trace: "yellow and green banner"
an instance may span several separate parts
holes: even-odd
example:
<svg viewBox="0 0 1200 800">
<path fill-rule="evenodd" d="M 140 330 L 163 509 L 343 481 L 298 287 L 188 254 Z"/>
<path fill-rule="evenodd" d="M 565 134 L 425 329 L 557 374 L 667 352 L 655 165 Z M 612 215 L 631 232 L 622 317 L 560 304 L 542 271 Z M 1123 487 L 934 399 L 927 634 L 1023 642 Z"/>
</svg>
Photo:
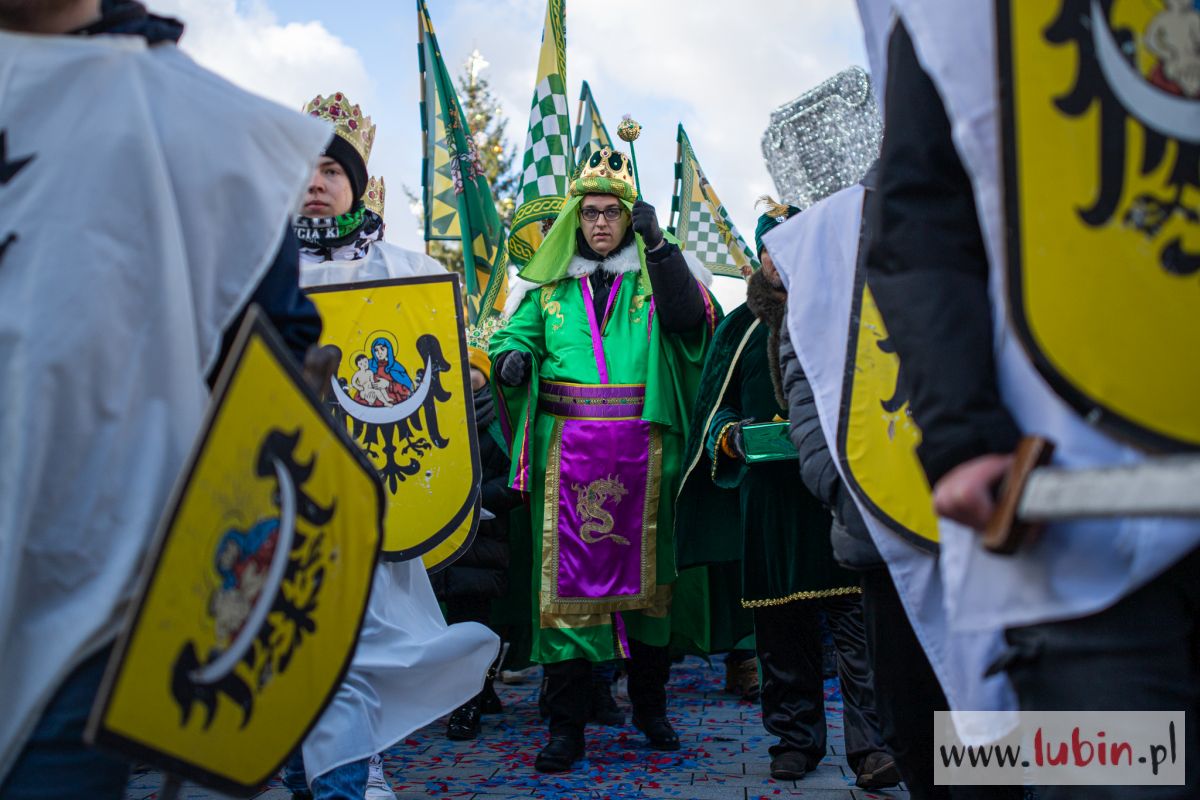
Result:
<svg viewBox="0 0 1200 800">
<path fill-rule="evenodd" d="M 541 243 L 545 232 L 543 222 L 555 220 L 566 201 L 573 164 L 573 154 L 566 88 L 566 59 L 565 0 L 548 0 L 535 85 L 522 164 L 522 182 L 508 243 L 510 261 L 520 265 L 527 263 Z"/>
<path fill-rule="evenodd" d="M 422 91 L 421 112 L 424 157 L 422 167 L 424 230 L 426 240 L 458 240 L 462 246 L 469 318 L 471 322 L 503 308 L 508 258 L 504 231 L 489 183 L 482 170 L 475 140 L 456 93 L 451 76 L 445 66 L 425 0 L 417 0 L 418 18 L 418 49 Z"/>
<path fill-rule="evenodd" d="M 574 165 L 582 165 L 586 162 L 592 151 L 606 147 L 613 148 L 613 142 L 604 124 L 588 82 L 583 81 L 577 115 L 577 123 L 574 136 L 575 154 Z"/>
</svg>

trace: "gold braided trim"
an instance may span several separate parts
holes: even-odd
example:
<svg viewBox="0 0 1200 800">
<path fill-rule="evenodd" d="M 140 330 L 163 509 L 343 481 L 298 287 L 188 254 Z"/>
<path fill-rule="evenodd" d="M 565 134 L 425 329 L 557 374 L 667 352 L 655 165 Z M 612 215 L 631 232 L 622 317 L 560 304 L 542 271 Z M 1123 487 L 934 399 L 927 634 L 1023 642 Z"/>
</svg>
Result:
<svg viewBox="0 0 1200 800">
<path fill-rule="evenodd" d="M 813 591 L 803 591 L 794 593 L 782 598 L 754 600 L 740 600 L 741 606 L 748 609 L 778 606 L 800 600 L 810 600 L 861 593 L 861 588 L 856 586 L 851 586 Z"/>
<path fill-rule="evenodd" d="M 720 408 L 720 401 L 723 397 L 732 379 L 733 370 L 754 329 L 760 324 L 760 320 L 755 319 L 740 341 L 726 372 L 718 398 L 704 423 L 703 430 L 707 431 Z M 685 471 L 680 486 L 686 482 L 692 471 L 699 462 L 705 451 L 702 445 L 697 450 L 691 462 Z M 715 468 L 711 474 L 715 479 Z M 716 461 L 715 457 L 711 460 Z"/>
<path fill-rule="evenodd" d="M 525 264 L 531 259 L 535 252 L 534 247 L 515 235 L 510 235 L 507 244 L 507 248 L 510 260 L 520 264 Z"/>
<path fill-rule="evenodd" d="M 738 421 L 732 421 L 727 423 L 721 428 L 716 437 L 711 456 L 711 466 L 710 477 L 715 483 L 719 462 L 719 455 L 722 449 L 722 444 L 730 429 L 737 425 Z"/>
<path fill-rule="evenodd" d="M 511 227 L 513 233 L 526 224 L 543 219 L 557 217 L 566 202 L 566 198 L 559 196 L 542 196 L 523 202 L 515 214 Z"/>
</svg>

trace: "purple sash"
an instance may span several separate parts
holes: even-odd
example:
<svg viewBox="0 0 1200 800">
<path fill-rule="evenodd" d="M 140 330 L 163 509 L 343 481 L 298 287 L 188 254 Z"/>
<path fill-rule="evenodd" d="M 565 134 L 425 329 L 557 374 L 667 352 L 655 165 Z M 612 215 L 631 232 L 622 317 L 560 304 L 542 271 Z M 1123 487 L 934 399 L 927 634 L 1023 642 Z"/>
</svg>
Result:
<svg viewBox="0 0 1200 800">
<path fill-rule="evenodd" d="M 546 472 L 543 527 L 542 612 L 554 614 L 611 613 L 650 606 L 654 597 L 656 570 L 656 525 L 662 450 L 660 433 L 650 422 L 642 420 L 645 386 L 610 384 L 601 333 L 622 284 L 621 275 L 610 289 L 603 321 L 598 321 L 587 277 L 580 279 L 600 385 L 542 381 L 539 386 L 539 411 L 554 416 Z M 623 626 L 617 615 L 618 639 L 624 643 Z"/>
<path fill-rule="evenodd" d="M 563 614 L 611 612 L 650 606 L 655 589 L 656 523 L 661 465 L 661 438 L 651 423 L 640 419 L 641 402 L 625 403 L 633 393 L 645 392 L 642 387 L 542 383 L 544 392 L 552 398 L 565 391 L 576 395 L 576 403 L 544 399 L 540 409 L 555 416 L 546 474 L 543 529 L 543 564 L 544 612 Z M 620 409 L 622 417 L 596 416 L 598 409 Z M 634 410 L 638 416 L 625 415 Z"/>
<path fill-rule="evenodd" d="M 620 274 L 614 281 L 607 299 L 605 311 L 603 320 L 598 323 L 596 318 L 594 304 L 588 276 L 579 278 L 590 328 L 594 355 L 600 379 L 601 384 L 607 384 L 609 379 L 602 339 L 603 326 L 607 321 L 615 300 L 620 288 L 624 274 Z"/>
</svg>

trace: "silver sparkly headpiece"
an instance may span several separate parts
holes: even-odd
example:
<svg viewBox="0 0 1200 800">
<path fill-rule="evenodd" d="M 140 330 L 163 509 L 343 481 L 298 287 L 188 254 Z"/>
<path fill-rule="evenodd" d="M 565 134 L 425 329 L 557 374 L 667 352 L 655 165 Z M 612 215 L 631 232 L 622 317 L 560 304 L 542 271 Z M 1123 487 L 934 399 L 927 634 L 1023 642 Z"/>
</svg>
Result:
<svg viewBox="0 0 1200 800">
<path fill-rule="evenodd" d="M 774 111 L 762 140 L 763 155 L 781 200 L 803 209 L 840 190 L 859 182 L 878 156 L 882 137 L 882 125 L 867 72 L 858 67 L 850 67 Z"/>
</svg>

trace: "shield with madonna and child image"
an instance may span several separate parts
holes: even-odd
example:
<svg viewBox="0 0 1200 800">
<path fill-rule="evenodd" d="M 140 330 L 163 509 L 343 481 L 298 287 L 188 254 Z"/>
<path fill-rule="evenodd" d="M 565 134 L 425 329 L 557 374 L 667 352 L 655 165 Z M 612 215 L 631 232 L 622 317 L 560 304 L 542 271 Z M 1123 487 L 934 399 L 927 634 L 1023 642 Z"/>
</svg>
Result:
<svg viewBox="0 0 1200 800">
<path fill-rule="evenodd" d="M 476 527 L 480 497 L 480 471 L 459 277 L 451 274 L 318 287 L 308 291 L 325 321 L 321 344 L 336 346 L 340 352 L 339 366 L 332 380 L 330 408 L 379 473 L 387 500 L 384 530 L 383 558 L 398 561 L 421 557 L 429 570 L 437 570 L 468 546 Z"/>
</svg>

